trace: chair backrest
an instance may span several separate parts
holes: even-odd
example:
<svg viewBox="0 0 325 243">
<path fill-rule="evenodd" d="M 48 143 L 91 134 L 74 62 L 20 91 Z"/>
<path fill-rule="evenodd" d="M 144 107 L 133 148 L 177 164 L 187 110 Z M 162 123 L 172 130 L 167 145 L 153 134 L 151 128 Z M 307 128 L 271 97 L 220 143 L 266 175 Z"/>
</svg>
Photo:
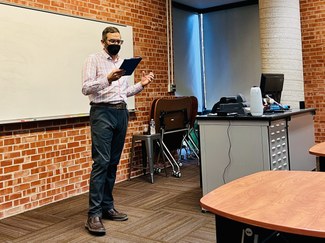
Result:
<svg viewBox="0 0 325 243">
<path fill-rule="evenodd" d="M 176 97 L 174 98 L 161 98 L 155 101 L 153 104 L 154 107 L 151 108 L 151 111 L 155 111 L 150 116 L 155 120 L 156 128 L 156 132 L 160 132 L 162 125 L 166 126 L 163 128 L 166 130 L 178 129 L 180 128 L 180 124 L 175 125 L 176 121 L 178 124 L 183 118 L 183 128 L 187 125 L 191 116 L 190 112 L 191 112 L 191 97 Z M 166 116 L 165 122 L 161 125 L 161 115 Z M 166 119 L 169 118 L 169 121 Z"/>
<path fill-rule="evenodd" d="M 162 98 L 155 100 L 152 104 L 151 111 L 151 115 L 150 119 L 154 119 L 156 127 L 156 132 L 161 133 L 162 131 L 170 133 L 164 135 L 164 142 L 166 146 L 170 149 L 175 149 L 180 148 L 183 138 L 184 132 L 176 132 L 179 130 L 189 127 L 189 121 L 191 109 L 191 97 L 174 97 L 172 98 Z"/>
<path fill-rule="evenodd" d="M 162 111 L 160 114 L 159 121 L 160 129 L 164 129 L 164 131 L 173 131 L 186 128 L 189 122 L 187 115 L 187 110 L 185 109 L 181 110 L 169 111 Z"/>
</svg>

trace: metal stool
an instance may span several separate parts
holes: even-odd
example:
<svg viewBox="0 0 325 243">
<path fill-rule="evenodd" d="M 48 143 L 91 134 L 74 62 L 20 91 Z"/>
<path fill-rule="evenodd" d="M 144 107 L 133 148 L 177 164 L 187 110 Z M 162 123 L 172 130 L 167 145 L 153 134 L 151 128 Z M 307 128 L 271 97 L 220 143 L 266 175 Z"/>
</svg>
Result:
<svg viewBox="0 0 325 243">
<path fill-rule="evenodd" d="M 168 175 L 167 174 L 164 156 L 162 143 L 161 134 L 157 133 L 159 134 L 146 135 L 142 134 L 133 135 L 132 139 L 132 143 L 130 161 L 129 179 L 130 181 L 131 177 L 132 168 L 136 167 L 140 167 L 139 166 L 133 166 L 134 148 L 136 142 L 143 141 L 145 142 L 147 157 L 148 157 L 148 161 L 151 179 L 151 183 L 155 182 L 154 181 L 153 179 L 154 169 L 154 154 L 153 145 L 154 141 L 157 141 L 163 158 L 164 169 L 166 173 L 166 177 Z M 146 172 L 147 164 L 144 159 L 143 162 L 143 166 L 142 164 L 141 168 L 143 168 L 144 175 Z"/>
</svg>

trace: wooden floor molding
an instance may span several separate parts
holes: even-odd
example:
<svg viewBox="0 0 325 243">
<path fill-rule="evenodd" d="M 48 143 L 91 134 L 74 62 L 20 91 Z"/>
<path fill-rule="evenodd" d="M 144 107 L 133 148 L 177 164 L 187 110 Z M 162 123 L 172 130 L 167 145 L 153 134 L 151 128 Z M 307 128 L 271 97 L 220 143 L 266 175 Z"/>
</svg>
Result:
<svg viewBox="0 0 325 243">
<path fill-rule="evenodd" d="M 4 219 L 0 221 L 0 242 L 26 242 L 30 243 L 57 242 L 72 242 L 78 243 L 85 242 L 140 243 L 156 243 L 160 242 L 181 243 L 201 243 L 216 242 L 214 215 L 202 212 L 198 202 L 202 195 L 200 184 L 199 167 L 196 162 L 188 160 L 184 162 L 181 168 L 182 178 L 172 177 L 169 170 L 167 178 L 163 172 L 154 176 L 154 184 L 149 183 L 149 176 L 142 176 L 131 180 L 118 183 L 115 187 L 114 195 L 117 209 L 128 214 L 129 220 L 123 222 L 103 221 L 107 231 L 105 236 L 98 237 L 90 235 L 84 226 L 87 215 L 88 194 L 84 194 Z"/>
</svg>

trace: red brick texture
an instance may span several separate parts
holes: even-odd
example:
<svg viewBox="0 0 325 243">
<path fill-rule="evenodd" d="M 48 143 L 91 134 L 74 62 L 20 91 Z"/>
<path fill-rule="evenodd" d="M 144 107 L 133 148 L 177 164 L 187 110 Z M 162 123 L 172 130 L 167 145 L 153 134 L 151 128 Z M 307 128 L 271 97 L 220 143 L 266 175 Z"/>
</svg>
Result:
<svg viewBox="0 0 325 243">
<path fill-rule="evenodd" d="M 316 143 L 325 141 L 325 0 L 300 0 L 301 21 L 302 33 L 303 61 L 304 81 L 305 97 L 306 107 L 311 108 L 316 108 L 315 125 L 315 141 Z"/>
<path fill-rule="evenodd" d="M 88 182 L 91 169 L 91 144 L 89 122 L 89 117 L 12 124 L 0 124 L 0 219 L 60 200 L 83 193 L 88 191 Z M 16 0 L 10 0 L 5 2 L 38 9 L 110 22 L 129 25 L 133 27 L 134 43 L 134 55 L 145 57 L 140 65 L 139 70 L 152 70 L 155 74 L 155 82 L 144 88 L 146 89 L 135 97 L 137 112 L 130 115 L 130 121 L 125 145 L 118 171 L 117 182 L 127 179 L 129 167 L 129 157 L 132 133 L 143 131 L 144 125 L 148 123 L 151 103 L 156 98 L 170 96 L 168 92 L 167 41 L 167 29 L 166 2 L 154 0 L 109 1 L 95 0 L 26 0 L 22 1 Z M 139 162 L 141 158 L 140 146 L 136 150 L 136 158 Z M 141 76 L 140 71 L 135 71 L 135 81 L 140 80 Z M 139 172 L 132 172 L 132 176 L 139 174 Z"/>
</svg>

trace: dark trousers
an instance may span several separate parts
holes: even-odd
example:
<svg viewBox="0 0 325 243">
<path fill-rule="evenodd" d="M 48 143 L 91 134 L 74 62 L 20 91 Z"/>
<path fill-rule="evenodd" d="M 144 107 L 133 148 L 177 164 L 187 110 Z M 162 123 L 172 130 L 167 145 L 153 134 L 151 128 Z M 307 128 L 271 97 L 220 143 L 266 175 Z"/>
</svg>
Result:
<svg viewBox="0 0 325 243">
<path fill-rule="evenodd" d="M 90 120 L 92 144 L 92 154 L 93 164 L 90 178 L 89 197 L 89 207 L 88 216 L 102 216 L 102 211 L 114 208 L 114 200 L 112 194 L 116 178 L 117 166 L 119 162 L 124 145 L 128 122 L 128 110 L 126 109 L 120 110 L 108 107 L 96 106 L 92 106 L 90 110 Z"/>
</svg>

